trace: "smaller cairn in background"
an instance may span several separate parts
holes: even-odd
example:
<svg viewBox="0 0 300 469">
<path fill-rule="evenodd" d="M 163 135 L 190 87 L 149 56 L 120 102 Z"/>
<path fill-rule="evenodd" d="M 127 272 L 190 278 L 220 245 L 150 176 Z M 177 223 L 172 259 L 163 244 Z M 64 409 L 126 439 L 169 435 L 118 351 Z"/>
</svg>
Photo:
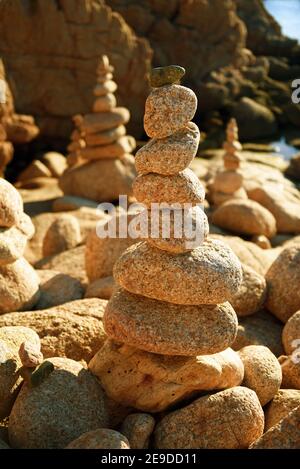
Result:
<svg viewBox="0 0 300 469">
<path fill-rule="evenodd" d="M 223 159 L 224 165 L 224 170 L 218 172 L 214 180 L 212 189 L 213 191 L 212 197 L 213 203 L 216 206 L 220 205 L 228 200 L 235 198 L 236 199 L 247 199 L 247 195 L 243 187 L 243 176 L 239 171 L 240 165 L 243 160 L 241 153 L 242 147 L 238 139 L 238 127 L 235 119 L 231 118 L 227 126 L 226 133 L 227 138 L 223 145 L 224 151 Z"/>
<path fill-rule="evenodd" d="M 125 107 L 118 107 L 114 93 L 117 89 L 117 85 L 113 79 L 113 68 L 110 64 L 107 56 L 103 55 L 98 63 L 96 85 L 93 92 L 95 97 L 91 113 L 81 116 L 75 116 L 74 120 L 76 128 L 72 133 L 71 142 L 68 148 L 68 167 L 60 179 L 60 186 L 65 195 L 81 197 L 99 202 L 117 200 L 120 194 L 131 195 L 131 186 L 134 176 L 134 159 L 131 153 L 136 147 L 135 139 L 131 136 L 126 135 L 125 124 L 129 123 L 130 113 Z"/>
</svg>

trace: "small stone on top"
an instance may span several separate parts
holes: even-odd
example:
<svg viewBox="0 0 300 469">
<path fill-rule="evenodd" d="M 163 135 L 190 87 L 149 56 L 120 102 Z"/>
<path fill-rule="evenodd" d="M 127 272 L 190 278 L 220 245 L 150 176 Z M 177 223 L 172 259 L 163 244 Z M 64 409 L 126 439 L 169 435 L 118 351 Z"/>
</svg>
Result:
<svg viewBox="0 0 300 469">
<path fill-rule="evenodd" d="M 182 78 L 185 74 L 185 70 L 183 67 L 176 65 L 171 65 L 169 66 L 153 68 L 150 74 L 150 83 L 152 87 L 159 87 L 176 83 L 178 84 Z"/>
</svg>

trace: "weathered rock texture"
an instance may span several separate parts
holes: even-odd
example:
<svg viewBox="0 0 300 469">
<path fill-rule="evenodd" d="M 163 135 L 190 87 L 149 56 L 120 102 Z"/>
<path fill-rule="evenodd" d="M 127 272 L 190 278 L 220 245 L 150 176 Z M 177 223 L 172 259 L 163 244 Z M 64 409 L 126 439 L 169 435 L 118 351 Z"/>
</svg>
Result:
<svg viewBox="0 0 300 469">
<path fill-rule="evenodd" d="M 23 326 L 32 328 L 39 336 L 41 340 L 42 351 L 45 358 L 56 356 L 69 358 L 77 361 L 84 360 L 88 362 L 95 354 L 104 343 L 106 336 L 102 323 L 102 318 L 107 301 L 99 299 L 94 298 L 69 302 L 63 305 L 42 310 L 10 313 L 6 314 L 0 316 L 0 327 L 9 326 Z"/>
<path fill-rule="evenodd" d="M 236 313 L 227 301 L 238 288 L 242 280 L 241 264 L 231 249 L 218 240 L 209 240 L 206 219 L 202 216 L 190 235 L 194 242 L 189 244 L 185 238 L 186 234 L 184 218 L 188 202 L 190 211 L 192 206 L 202 204 L 205 196 L 204 189 L 195 174 L 184 166 L 172 172 L 172 159 L 168 164 L 157 165 L 154 173 L 138 175 L 134 182 L 134 194 L 139 202 L 146 204 L 146 221 L 153 217 L 163 223 L 162 209 L 154 206 L 155 202 L 165 203 L 169 224 L 178 217 L 183 241 L 174 251 L 175 233 L 158 230 L 154 233 L 155 223 L 150 221 L 151 230 L 145 240 L 127 248 L 114 265 L 114 279 L 123 288 L 116 288 L 106 307 L 103 320 L 105 330 L 110 339 L 89 363 L 89 368 L 99 379 L 108 395 L 118 401 L 145 411 L 158 412 L 202 389 L 227 388 L 239 383 L 244 371 L 230 347 L 235 339 L 237 328 Z M 186 140 L 186 128 L 196 111 L 197 99 L 192 90 L 178 84 L 176 78 L 170 78 L 169 70 L 178 71 L 176 65 L 153 70 L 150 77 L 151 83 L 156 83 L 146 102 L 144 119 L 145 131 L 153 139 L 145 146 L 148 156 L 156 153 L 156 147 L 162 145 L 166 147 L 162 155 L 167 155 L 167 148 L 175 149 L 182 156 L 182 146 L 193 153 L 187 158 L 183 158 L 187 166 L 196 153 Z M 157 238 L 165 243 L 153 247 L 148 238 Z M 166 166 L 170 167 L 171 171 L 166 171 Z M 155 80 L 159 74 L 161 80 Z M 136 218 L 140 222 L 139 213 Z"/>
<path fill-rule="evenodd" d="M 38 386 L 31 388 L 25 383 L 21 389 L 10 416 L 9 425 L 9 438 L 11 445 L 15 448 L 63 448 L 73 440 L 86 432 L 109 425 L 109 414 L 106 397 L 97 380 L 79 363 L 69 359 L 56 357 L 48 360 L 56 367 L 49 376 Z"/>
<path fill-rule="evenodd" d="M 155 432 L 155 447 L 162 449 L 196 448 L 207 449 L 245 449 L 258 438 L 262 435 L 264 427 L 264 414 L 255 392 L 245 387 L 236 387 L 211 395 L 205 396 L 196 400 L 191 404 L 167 415 L 157 426 Z"/>
<path fill-rule="evenodd" d="M 112 80 L 114 67 L 110 65 L 108 57 L 104 54 L 99 61 L 97 69 L 97 80 L 93 92 L 95 97 L 92 112 L 84 115 L 77 115 L 73 117 L 76 127 L 71 136 L 71 142 L 68 147 L 69 154 L 67 159 L 69 168 L 64 172 L 59 182 L 61 189 L 68 195 L 89 198 L 99 202 L 107 202 L 107 185 L 111 188 L 112 194 L 110 199 L 117 199 L 120 194 L 130 195 L 133 175 L 129 164 L 134 162 L 131 152 L 135 149 L 136 143 L 134 138 L 126 135 L 126 129 L 124 125 L 128 123 L 130 116 L 128 109 L 124 107 L 117 107 L 116 99 L 113 93 L 117 88 L 117 84 Z M 90 178 L 86 178 L 86 172 L 89 166 L 95 170 Z M 99 195 L 90 196 L 93 191 Z M 93 162 L 99 163 L 95 169 Z M 109 182 L 106 177 L 107 170 Z M 128 164 L 124 164 L 127 160 Z"/>
<path fill-rule="evenodd" d="M 1 2 L 0 11 L 1 20 L 0 31 L 0 52 L 14 87 L 13 93 L 18 104 L 18 111 L 32 113 L 36 118 L 42 134 L 67 138 L 71 130 L 71 115 L 88 112 L 92 104 L 92 89 L 94 85 L 94 73 L 99 55 L 105 53 L 109 55 L 116 70 L 116 78 L 122 85 L 118 93 L 118 99 L 131 110 L 133 117 L 132 126 L 140 125 L 147 87 L 145 78 L 151 57 L 151 50 L 146 41 L 137 37 L 119 14 L 115 13 L 101 0 L 65 0 L 57 2 L 50 0 L 39 0 L 32 2 L 17 1 L 13 2 Z M 12 31 L 11 27 L 12 21 L 19 26 Z"/>
</svg>

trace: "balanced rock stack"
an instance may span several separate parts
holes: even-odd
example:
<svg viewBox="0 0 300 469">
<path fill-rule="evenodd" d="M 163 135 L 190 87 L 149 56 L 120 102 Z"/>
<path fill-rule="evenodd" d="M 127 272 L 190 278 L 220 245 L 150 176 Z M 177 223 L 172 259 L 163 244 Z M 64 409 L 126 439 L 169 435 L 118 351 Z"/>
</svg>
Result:
<svg viewBox="0 0 300 469">
<path fill-rule="evenodd" d="M 238 127 L 235 119 L 231 119 L 228 124 L 226 132 L 227 134 L 227 139 L 223 146 L 225 151 L 223 157 L 225 170 L 221 171 L 217 173 L 213 182 L 211 196 L 213 204 L 215 208 L 211 218 L 212 223 L 226 230 L 242 235 L 250 236 L 254 242 L 265 248 L 271 247 L 269 240 L 276 234 L 276 221 L 272 213 L 266 208 L 254 200 L 250 200 L 243 186 L 243 175 L 239 170 L 240 164 L 243 159 L 240 153 L 242 147 L 238 140 Z"/>
<path fill-rule="evenodd" d="M 9 183 L 1 178 L 0 181 L 0 299 L 0 314 L 6 313 L 12 311 L 29 310 L 36 304 L 39 299 L 39 279 L 35 271 L 23 256 L 26 246 L 27 240 L 33 236 L 34 232 L 34 227 L 30 219 L 23 211 L 23 203 L 20 195 L 16 189 Z"/>
<path fill-rule="evenodd" d="M 247 195 L 245 190 L 243 187 L 243 177 L 239 170 L 242 159 L 240 152 L 243 148 L 238 140 L 238 129 L 236 121 L 233 117 L 227 125 L 226 134 L 227 138 L 223 145 L 225 151 L 223 157 L 224 166 L 225 170 L 217 173 L 213 185 L 213 193 L 212 197 L 214 205 L 217 206 L 228 200 L 235 198 L 240 199 L 247 199 Z"/>
<path fill-rule="evenodd" d="M 113 275 L 118 286 L 107 305 L 104 317 L 104 326 L 109 339 L 89 363 L 89 368 L 100 380 L 107 394 L 118 402 L 146 411 L 159 412 L 196 391 L 223 389 L 240 384 L 243 378 L 243 366 L 237 354 L 228 347 L 234 342 L 237 331 L 237 317 L 228 299 L 238 288 L 242 279 L 241 264 L 231 249 L 220 241 L 208 239 L 208 225 L 206 216 L 199 205 L 204 203 L 204 189 L 195 174 L 187 167 L 196 155 L 200 135 L 197 126 L 191 122 L 197 107 L 197 99 L 193 91 L 177 83 L 184 74 L 184 69 L 176 65 L 152 70 L 151 79 L 152 91 L 146 102 L 144 124 L 146 132 L 152 139 L 136 154 L 136 167 L 139 174 L 134 182 L 133 191 L 137 200 L 146 206 L 146 211 L 137 216 L 150 220 L 154 211 L 152 203 L 164 204 L 159 210 L 159 231 L 153 235 L 150 228 L 148 238 L 129 247 L 116 262 Z M 176 237 L 176 219 L 191 219 L 195 236 L 192 245 L 188 244 L 189 236 Z M 171 229 L 168 236 L 163 229 L 166 214 L 169 218 Z M 190 208 L 184 214 L 184 204 L 190 204 Z"/>
<path fill-rule="evenodd" d="M 99 202 L 118 199 L 119 194 L 130 195 L 132 182 L 134 177 L 134 159 L 131 153 L 135 148 L 136 143 L 134 138 L 126 135 L 126 129 L 124 125 L 130 120 L 130 112 L 125 107 L 116 107 L 116 99 L 114 95 L 118 85 L 112 80 L 113 67 L 109 63 L 107 56 L 102 56 L 97 69 L 97 83 L 94 89 L 95 100 L 93 106 L 92 113 L 82 116 L 75 116 L 75 122 L 76 128 L 71 137 L 71 142 L 68 148 L 69 154 L 68 159 L 69 167 L 60 179 L 60 186 L 66 195 L 80 196 Z"/>
</svg>

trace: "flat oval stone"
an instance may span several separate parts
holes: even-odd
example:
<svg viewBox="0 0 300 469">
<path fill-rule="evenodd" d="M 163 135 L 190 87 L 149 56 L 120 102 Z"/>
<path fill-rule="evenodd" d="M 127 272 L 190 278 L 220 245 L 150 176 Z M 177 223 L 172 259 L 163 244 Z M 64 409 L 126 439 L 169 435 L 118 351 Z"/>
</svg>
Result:
<svg viewBox="0 0 300 469">
<path fill-rule="evenodd" d="M 97 133 L 106 130 L 112 129 L 120 125 L 125 124 L 129 121 L 130 117 L 129 111 L 125 108 L 121 107 L 118 107 L 113 110 L 109 112 L 86 114 L 83 119 L 82 124 L 82 131 L 90 134 Z"/>
<path fill-rule="evenodd" d="M 166 85 L 172 84 L 180 81 L 185 74 L 185 70 L 183 67 L 176 65 L 169 65 L 169 66 L 153 68 L 150 74 L 150 83 L 152 87 L 160 87 Z"/>
<path fill-rule="evenodd" d="M 191 89 L 178 85 L 169 85 L 159 88 L 155 88 L 147 98 L 145 107 L 144 126 L 147 135 L 152 138 L 163 138 L 171 135 L 179 130 L 187 124 L 194 117 L 197 107 L 197 98 L 195 94 Z"/>
<path fill-rule="evenodd" d="M 252 200 L 234 199 L 232 198 L 220 205 L 212 214 L 212 223 L 224 229 L 235 233 L 247 235 L 264 235 L 268 238 L 272 238 L 276 233 L 276 221 L 272 213 L 260 204 Z"/>
<path fill-rule="evenodd" d="M 220 352 L 230 346 L 235 340 L 238 325 L 237 316 L 229 302 L 215 305 L 186 306 L 163 302 L 130 293 L 123 289 L 118 289 L 108 302 L 103 319 L 106 334 L 115 340 L 148 352 L 167 355 L 176 355 L 193 356 Z"/>
<path fill-rule="evenodd" d="M 90 146 L 107 145 L 113 143 L 121 137 L 126 135 L 126 130 L 125 126 L 121 125 L 117 127 L 112 129 L 97 133 L 93 134 L 87 134 L 85 138 L 85 139 L 87 146 L 92 147 Z"/>
<path fill-rule="evenodd" d="M 129 154 L 135 149 L 136 143 L 134 137 L 130 136 L 124 136 L 113 142 L 107 145 L 102 145 L 94 147 L 87 147 L 81 151 L 82 158 L 89 160 L 94 160 L 110 158 L 117 158 L 122 156 L 125 154 Z"/>
<path fill-rule="evenodd" d="M 214 183 L 213 185 L 215 190 L 218 191 L 222 192 L 226 194 L 231 194 L 235 192 L 239 189 L 240 189 L 243 183 L 243 177 L 239 172 L 232 170 L 227 170 L 218 173 L 215 178 Z"/>
<path fill-rule="evenodd" d="M 190 251 L 202 244 L 204 240 L 208 237 L 209 231 L 209 225 L 207 217 L 203 209 L 197 205 L 188 210 L 165 209 L 157 210 L 146 210 L 137 215 L 136 219 L 141 221 L 142 226 L 146 221 L 145 232 L 141 234 L 140 238 L 145 240 L 152 245 L 163 250 L 174 253 L 181 253 Z M 154 226 L 156 229 L 154 233 Z"/>
<path fill-rule="evenodd" d="M 169 176 L 165 176 L 152 173 L 144 175 L 140 175 L 133 181 L 133 193 L 137 200 L 150 208 L 152 203 L 157 203 L 180 204 L 190 203 L 194 205 L 203 203 L 205 196 L 204 188 L 198 178 L 193 171 L 188 168 L 183 171 L 175 175 Z"/>
<path fill-rule="evenodd" d="M 97 113 L 100 112 L 104 112 L 109 111 L 116 107 L 117 103 L 115 96 L 111 93 L 109 93 L 103 96 L 99 96 L 95 101 L 93 107 L 93 112 Z"/>
<path fill-rule="evenodd" d="M 135 156 L 135 164 L 138 173 L 145 174 L 153 172 L 164 175 L 171 175 L 176 174 L 188 167 L 191 162 L 196 155 L 200 139 L 200 133 L 197 125 L 190 121 L 185 127 L 172 135 L 161 139 L 152 139 L 137 152 Z"/>
<path fill-rule="evenodd" d="M 216 304 L 225 302 L 236 292 L 242 280 L 242 270 L 240 262 L 231 249 L 221 241 L 209 239 L 197 248 L 190 252 L 177 255 L 167 253 L 151 246 L 146 242 L 137 243 L 126 250 L 116 262 L 114 268 L 114 276 L 117 283 L 130 292 L 151 298 L 178 304 L 188 305 L 211 304 Z"/>
</svg>

